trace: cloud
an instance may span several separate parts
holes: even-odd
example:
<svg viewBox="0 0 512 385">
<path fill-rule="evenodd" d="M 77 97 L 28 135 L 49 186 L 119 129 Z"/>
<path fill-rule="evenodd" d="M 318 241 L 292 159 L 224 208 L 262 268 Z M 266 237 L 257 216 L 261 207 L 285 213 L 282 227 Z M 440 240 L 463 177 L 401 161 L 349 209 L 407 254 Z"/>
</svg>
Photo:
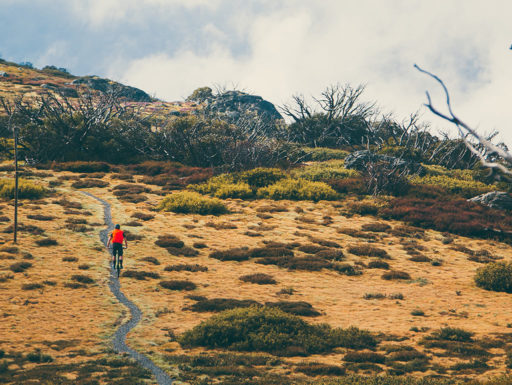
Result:
<svg viewBox="0 0 512 385">
<path fill-rule="evenodd" d="M 317 94 L 326 86 L 336 82 L 367 85 L 367 97 L 377 101 L 384 111 L 394 111 L 399 118 L 417 110 L 425 100 L 424 91 L 429 89 L 438 105 L 444 100 L 437 83 L 413 69 L 413 64 L 417 63 L 441 76 L 451 89 L 455 110 L 469 122 L 489 130 L 499 128 L 508 141 L 512 143 L 512 134 L 507 126 L 510 117 L 506 106 L 512 87 L 512 52 L 508 50 L 512 37 L 510 24 L 507 19 L 512 7 L 496 0 L 486 4 L 476 1 L 430 2 L 393 0 L 388 2 L 367 1 L 351 2 L 326 0 L 321 2 L 286 1 L 269 12 L 254 14 L 251 19 L 244 18 L 247 49 L 246 55 L 236 55 L 223 38 L 219 38 L 213 34 L 206 53 L 186 49 L 170 54 L 162 52 L 132 61 L 125 69 L 111 68 L 111 72 L 127 82 L 155 93 L 159 97 L 170 100 L 176 100 L 188 95 L 198 86 L 233 83 L 280 104 L 288 100 L 293 93 Z M 424 116 L 439 126 L 448 126 L 426 112 Z M 233 10 L 232 19 L 237 20 L 238 13 Z"/>
</svg>

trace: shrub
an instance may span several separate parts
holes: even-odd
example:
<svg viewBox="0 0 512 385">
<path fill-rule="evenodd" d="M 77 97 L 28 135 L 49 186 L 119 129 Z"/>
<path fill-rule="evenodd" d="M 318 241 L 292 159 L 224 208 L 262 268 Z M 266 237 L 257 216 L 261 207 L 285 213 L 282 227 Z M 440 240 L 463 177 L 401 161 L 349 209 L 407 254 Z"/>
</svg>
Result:
<svg viewBox="0 0 512 385">
<path fill-rule="evenodd" d="M 272 185 L 258 189 L 257 194 L 259 197 L 268 198 L 276 200 L 286 199 L 295 200 L 310 200 L 314 201 L 325 200 L 333 200 L 337 198 L 337 194 L 328 184 L 321 182 L 314 182 L 303 179 L 283 179 Z"/>
<path fill-rule="evenodd" d="M 353 214 L 366 215 L 376 215 L 379 211 L 379 206 L 378 206 L 374 203 L 370 201 L 359 201 L 361 202 L 356 202 L 352 203 L 349 207 L 349 212 Z"/>
<path fill-rule="evenodd" d="M 95 187 L 99 188 L 103 188 L 109 186 L 108 182 L 98 179 L 82 179 L 72 183 L 71 187 L 79 189 L 86 188 L 95 188 Z"/>
<path fill-rule="evenodd" d="M 26 358 L 29 362 L 36 363 L 46 363 L 51 362 L 54 360 L 51 356 L 41 353 L 38 349 L 34 352 L 28 353 L 26 357 Z"/>
<path fill-rule="evenodd" d="M 352 194 L 361 195 L 366 194 L 367 190 L 362 178 L 347 178 L 343 179 L 330 180 L 327 182 L 337 193 L 342 194 Z"/>
<path fill-rule="evenodd" d="M 428 175 L 423 177 L 415 176 L 410 179 L 410 182 L 415 185 L 431 185 L 438 186 L 448 191 L 449 193 L 459 195 L 465 198 L 470 198 L 491 191 L 496 190 L 496 185 L 489 185 L 470 179 L 460 179 L 444 175 L 438 175 L 436 176 Z"/>
<path fill-rule="evenodd" d="M 319 363 L 313 362 L 307 363 L 302 363 L 297 366 L 295 370 L 299 372 L 303 373 L 309 376 L 320 376 L 318 375 L 327 376 L 341 376 L 345 374 L 346 370 L 345 368 L 338 366 Z"/>
<path fill-rule="evenodd" d="M 346 347 L 368 345 L 376 346 L 375 339 L 367 332 L 355 328 L 346 330 L 340 329 L 333 329 L 326 325 L 312 325 L 295 316 L 286 313 L 278 309 L 254 306 L 247 308 L 240 308 L 229 310 L 212 317 L 185 333 L 179 338 L 179 342 L 186 347 L 203 346 L 209 348 L 223 348 L 240 351 L 261 351 L 268 352 L 278 355 L 300 355 L 328 352 L 337 346 Z"/>
<path fill-rule="evenodd" d="M 208 257 L 216 259 L 223 261 L 244 261 L 249 259 L 250 255 L 248 250 L 239 248 L 231 249 L 222 251 L 218 251 L 212 252 Z"/>
<path fill-rule="evenodd" d="M 335 264 L 331 267 L 339 273 L 344 275 L 351 276 L 361 275 L 362 273 L 360 270 L 349 264 Z"/>
<path fill-rule="evenodd" d="M 215 215 L 227 213 L 228 211 L 225 205 L 219 199 L 205 197 L 195 192 L 179 192 L 167 196 L 163 199 L 158 207 L 161 210 L 166 211 L 170 211 L 178 213 L 194 213 L 204 215 L 212 214 Z"/>
<path fill-rule="evenodd" d="M 370 245 L 364 244 L 360 245 L 353 245 L 348 248 L 348 251 L 353 254 L 359 256 L 377 257 L 379 258 L 386 259 L 390 259 L 390 257 L 388 253 L 384 250 Z"/>
<path fill-rule="evenodd" d="M 199 249 L 207 248 L 207 245 L 205 243 L 201 242 L 194 242 L 193 245 L 194 248 Z"/>
<path fill-rule="evenodd" d="M 168 234 L 166 235 L 159 235 L 158 238 L 155 242 L 156 245 L 165 248 L 171 247 L 176 248 L 180 248 L 184 247 L 184 242 L 177 238 L 177 237 L 173 235 Z"/>
<path fill-rule="evenodd" d="M 387 361 L 397 361 L 406 362 L 415 360 L 419 359 L 424 360 L 428 358 L 425 354 L 418 351 L 413 348 L 406 350 L 401 350 L 393 352 L 386 357 Z"/>
<path fill-rule="evenodd" d="M 198 251 L 190 247 L 186 246 L 179 248 L 171 247 L 167 247 L 166 249 L 171 255 L 189 257 L 194 257 L 198 255 Z"/>
<path fill-rule="evenodd" d="M 48 190 L 42 186 L 26 180 L 20 178 L 18 188 L 18 198 L 23 199 L 38 199 L 48 194 Z M 14 180 L 2 178 L 0 180 L 0 197 L 8 199 L 14 199 L 15 191 L 15 184 Z"/>
<path fill-rule="evenodd" d="M 336 159 L 344 159 L 350 152 L 343 150 L 324 147 L 304 147 L 303 149 L 309 156 L 312 161 L 319 162 Z"/>
<path fill-rule="evenodd" d="M 389 269 L 389 265 L 387 262 L 379 260 L 374 260 L 376 261 L 370 261 L 368 264 L 368 268 L 374 268 Z"/>
<path fill-rule="evenodd" d="M 412 278 L 411 277 L 407 272 L 392 270 L 383 274 L 381 277 L 386 280 L 409 280 Z"/>
<path fill-rule="evenodd" d="M 274 307 L 279 309 L 287 313 L 299 316 L 303 316 L 316 317 L 322 314 L 316 310 L 312 305 L 306 302 L 302 301 L 294 301 L 296 302 L 288 301 L 279 301 L 277 302 L 269 302 L 265 303 L 265 306 L 270 307 Z"/>
<path fill-rule="evenodd" d="M 481 268 L 477 269 L 474 279 L 477 286 L 487 290 L 501 292 L 512 293 L 512 262 L 497 262 L 495 263 L 491 263 Z"/>
<path fill-rule="evenodd" d="M 127 270 L 123 273 L 123 277 L 132 278 L 134 278 L 138 280 L 146 280 L 146 278 L 158 279 L 161 277 L 158 273 L 142 271 L 140 270 Z"/>
<path fill-rule="evenodd" d="M 40 239 L 36 240 L 36 244 L 39 246 L 53 246 L 58 244 L 58 243 L 55 239 L 49 238 L 43 238 L 45 239 Z"/>
<path fill-rule="evenodd" d="M 29 283 L 27 284 L 23 284 L 22 286 L 22 290 L 35 290 L 42 289 L 44 286 L 42 284 L 36 283 Z"/>
<path fill-rule="evenodd" d="M 468 342 L 472 341 L 472 337 L 474 333 L 465 330 L 460 328 L 446 327 L 438 330 L 432 333 L 427 339 L 441 340 L 463 342 Z"/>
<path fill-rule="evenodd" d="M 90 162 L 77 161 L 73 162 L 51 163 L 51 169 L 59 171 L 69 171 L 77 173 L 89 173 L 106 172 L 110 171 L 110 166 L 108 163 L 100 162 Z"/>
<path fill-rule="evenodd" d="M 325 250 L 322 250 L 316 253 L 315 252 L 315 256 L 326 260 L 333 261 L 340 261 L 344 259 L 345 257 L 342 251 L 337 249 L 329 249 Z"/>
<path fill-rule="evenodd" d="M 326 248 L 325 247 L 311 244 L 307 244 L 299 247 L 298 248 L 299 251 L 309 254 L 314 254 L 324 250 L 326 250 Z"/>
<path fill-rule="evenodd" d="M 84 275 L 73 275 L 71 278 L 72 280 L 83 284 L 88 284 L 96 282 L 91 277 Z"/>
<path fill-rule="evenodd" d="M 30 262 L 23 261 L 21 262 L 17 262 L 9 266 L 9 269 L 14 272 L 16 273 L 21 272 L 23 272 L 29 268 L 33 266 L 32 265 Z"/>
<path fill-rule="evenodd" d="M 372 352 L 348 352 L 343 358 L 344 361 L 349 362 L 364 362 L 377 363 L 381 363 L 381 364 L 385 362 L 385 356 L 381 354 Z"/>
<path fill-rule="evenodd" d="M 273 184 L 287 176 L 282 170 L 275 168 L 264 168 L 260 167 L 240 173 L 240 180 L 248 184 L 251 188 L 255 188 L 266 187 Z"/>
<path fill-rule="evenodd" d="M 85 270 L 86 270 L 90 269 L 90 265 L 86 264 L 82 264 L 78 266 L 78 269 Z"/>
<path fill-rule="evenodd" d="M 362 225 L 361 229 L 362 231 L 379 232 L 386 232 L 390 230 L 391 226 L 385 223 L 380 223 L 376 222 L 374 223 L 370 223 Z"/>
<path fill-rule="evenodd" d="M 27 218 L 35 220 L 44 221 L 51 221 L 55 219 L 55 217 L 54 216 L 50 216 L 37 214 L 30 215 L 31 214 L 27 215 Z"/>
<path fill-rule="evenodd" d="M 383 209 L 381 213 L 384 218 L 389 218 L 401 220 L 409 223 L 415 226 L 434 229 L 443 232 L 447 231 L 453 233 L 466 236 L 491 237 L 500 236 L 497 232 L 488 229 L 495 229 L 504 232 L 512 231 L 512 217 L 502 211 L 496 210 L 463 200 L 441 201 L 429 199 L 421 199 L 399 198 L 391 201 L 388 207 Z"/>
<path fill-rule="evenodd" d="M 253 274 L 245 275 L 238 278 L 242 281 L 261 285 L 275 284 L 277 283 L 275 279 L 271 276 L 267 274 L 260 273 L 257 273 Z"/>
<path fill-rule="evenodd" d="M 184 280 L 171 280 L 167 281 L 162 281 L 159 283 L 161 287 L 171 290 L 175 290 L 179 291 L 184 290 L 188 291 L 193 290 L 197 287 L 196 284 L 190 281 Z"/>
<path fill-rule="evenodd" d="M 19 223 L 18 226 L 18 231 L 22 232 L 21 231 L 29 233 L 35 235 L 40 235 L 44 234 L 44 230 L 41 228 L 37 226 L 31 225 L 26 225 Z M 5 233 L 13 233 L 14 229 L 14 225 L 10 224 L 12 225 L 7 226 L 3 231 Z"/>
<path fill-rule="evenodd" d="M 421 255 L 416 255 L 409 258 L 410 261 L 417 262 L 432 262 L 432 261 L 429 257 L 419 254 Z"/>
<path fill-rule="evenodd" d="M 62 261 L 67 262 L 75 262 L 79 260 L 77 259 L 79 258 L 75 257 L 67 256 L 69 257 L 64 257 L 63 256 Z"/>
<path fill-rule="evenodd" d="M 179 271 L 200 272 L 205 272 L 209 270 L 206 266 L 202 266 L 197 264 L 193 265 L 189 264 L 179 264 L 177 265 L 170 265 L 165 267 L 164 270 L 167 271 Z"/>
<path fill-rule="evenodd" d="M 297 178 L 301 178 L 313 181 L 322 181 L 326 182 L 331 180 L 335 180 L 347 178 L 354 178 L 359 176 L 359 172 L 355 170 L 347 169 L 344 166 L 344 161 L 340 160 L 331 161 L 313 164 L 294 171 L 294 176 Z"/>
<path fill-rule="evenodd" d="M 237 308 L 246 308 L 252 306 L 260 306 L 260 304 L 253 300 L 241 300 L 225 298 L 211 298 L 213 299 L 200 298 L 196 303 L 184 309 L 196 312 L 220 312 Z"/>
<path fill-rule="evenodd" d="M 160 263 L 158 259 L 154 257 L 148 256 L 149 257 L 145 257 L 141 258 L 142 261 L 146 261 L 151 263 L 155 265 L 160 265 Z"/>
<path fill-rule="evenodd" d="M 137 212 L 135 213 L 134 213 L 130 216 L 133 218 L 142 219 L 140 220 L 146 221 L 150 220 L 154 218 L 154 215 L 145 213 Z"/>
<path fill-rule="evenodd" d="M 289 247 L 273 244 L 268 244 L 264 247 L 260 248 L 255 248 L 250 250 L 250 255 L 252 258 L 275 257 L 294 257 L 294 252 L 288 248 Z"/>
</svg>

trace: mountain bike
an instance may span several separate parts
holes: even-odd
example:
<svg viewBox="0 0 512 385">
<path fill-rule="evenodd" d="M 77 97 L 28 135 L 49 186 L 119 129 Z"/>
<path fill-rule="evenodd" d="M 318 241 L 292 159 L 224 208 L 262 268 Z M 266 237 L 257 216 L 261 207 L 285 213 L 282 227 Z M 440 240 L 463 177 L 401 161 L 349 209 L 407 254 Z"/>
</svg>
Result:
<svg viewBox="0 0 512 385">
<path fill-rule="evenodd" d="M 119 254 L 115 254 L 117 255 L 114 255 L 114 259 L 113 262 L 112 267 L 117 273 L 117 278 L 121 277 L 120 276 L 120 271 L 122 268 L 119 257 L 120 257 Z M 126 247 L 123 247 L 123 249 L 126 249 Z M 111 249 L 112 251 L 112 248 Z"/>
</svg>

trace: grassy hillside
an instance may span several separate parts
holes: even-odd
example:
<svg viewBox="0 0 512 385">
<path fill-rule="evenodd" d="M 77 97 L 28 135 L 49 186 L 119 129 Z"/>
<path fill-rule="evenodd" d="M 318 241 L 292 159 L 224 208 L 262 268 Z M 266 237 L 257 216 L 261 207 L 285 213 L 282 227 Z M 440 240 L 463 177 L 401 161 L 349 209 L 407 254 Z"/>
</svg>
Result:
<svg viewBox="0 0 512 385">
<path fill-rule="evenodd" d="M 20 243 L 12 245 L 12 201 L 5 198 L 1 207 L 0 296 L 3 318 L 0 327 L 0 379 L 7 383 L 24 383 L 44 375 L 52 383 L 153 383 L 147 372 L 114 355 L 108 342 L 116 327 L 126 320 L 126 314 L 107 289 L 109 259 L 97 236 L 103 227 L 102 206 L 79 191 L 88 191 L 112 204 L 114 220 L 128 230 L 129 246 L 121 282 L 124 293 L 143 310 L 144 320 L 129 336 L 129 345 L 148 355 L 184 383 L 263 384 L 346 383 L 336 377 L 343 374 L 349 383 L 368 383 L 373 375 L 400 375 L 393 383 L 410 383 L 409 376 L 460 379 L 483 379 L 508 373 L 512 304 L 510 294 L 477 288 L 474 278 L 478 269 L 498 261 L 511 261 L 512 247 L 506 243 L 478 235 L 461 236 L 459 230 L 438 232 L 433 224 L 417 227 L 391 218 L 397 199 L 386 196 L 375 199 L 353 191 L 328 193 L 325 200 L 317 186 L 320 195 L 293 195 L 287 200 L 289 181 L 324 181 L 326 170 L 352 180 L 359 176 L 344 170 L 341 162 L 326 161 L 290 171 L 265 170 L 211 178 L 207 169 L 176 167 L 155 173 L 156 162 L 134 166 L 54 165 L 52 170 L 23 169 L 24 180 L 45 188 L 45 196 L 22 201 Z M 215 215 L 207 214 L 211 195 L 225 208 Z M 284 193 L 277 196 L 257 192 L 271 190 L 278 185 Z M 188 213 L 180 213 L 184 201 L 179 195 L 187 196 Z M 231 328 L 228 337 L 220 337 L 227 326 Z M 227 342 L 240 332 L 240 342 Z M 274 325 L 290 325 L 285 330 L 274 329 Z M 461 199 L 456 190 L 450 201 Z M 365 380 L 354 378 L 359 375 L 371 376 Z M 244 182 L 245 196 L 239 193 Z"/>
</svg>

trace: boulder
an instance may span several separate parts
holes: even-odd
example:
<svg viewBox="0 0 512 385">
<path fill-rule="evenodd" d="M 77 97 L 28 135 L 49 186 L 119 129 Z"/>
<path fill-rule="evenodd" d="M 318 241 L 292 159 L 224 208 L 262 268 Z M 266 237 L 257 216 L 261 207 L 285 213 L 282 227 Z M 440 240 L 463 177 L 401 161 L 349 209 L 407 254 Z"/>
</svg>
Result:
<svg viewBox="0 0 512 385">
<path fill-rule="evenodd" d="M 245 93 L 240 91 L 228 91 L 218 95 L 213 95 L 206 98 L 205 103 L 205 111 L 212 113 L 220 113 L 231 119 L 238 119 L 239 116 L 244 113 L 251 113 L 261 118 L 273 121 L 278 120 L 282 120 L 283 118 L 272 103 L 263 99 L 262 97 Z"/>
<path fill-rule="evenodd" d="M 7 72 L 1 71 L 0 72 L 0 77 L 9 77 L 9 74 L 5 73 Z"/>
<path fill-rule="evenodd" d="M 145 92 L 137 88 L 125 85 L 105 79 L 93 76 L 84 76 L 76 79 L 71 82 L 72 85 L 84 85 L 89 87 L 89 88 L 103 92 L 114 90 L 118 91 L 119 97 L 126 99 L 130 101 L 141 102 L 151 102 L 152 98 Z"/>
<path fill-rule="evenodd" d="M 368 150 L 363 150 L 359 151 L 356 151 L 350 154 L 345 158 L 344 163 L 345 167 L 349 169 L 354 169 L 360 171 L 364 170 L 367 163 L 372 162 L 386 162 L 395 165 L 399 168 L 407 168 L 410 172 L 422 175 L 425 173 L 423 166 L 421 164 L 404 159 L 398 158 L 391 156 L 374 153 Z"/>
<path fill-rule="evenodd" d="M 476 202 L 494 209 L 503 210 L 512 210 L 512 198 L 509 193 L 497 191 L 493 191 L 488 193 L 487 193 L 468 199 L 468 201 Z"/>
</svg>

